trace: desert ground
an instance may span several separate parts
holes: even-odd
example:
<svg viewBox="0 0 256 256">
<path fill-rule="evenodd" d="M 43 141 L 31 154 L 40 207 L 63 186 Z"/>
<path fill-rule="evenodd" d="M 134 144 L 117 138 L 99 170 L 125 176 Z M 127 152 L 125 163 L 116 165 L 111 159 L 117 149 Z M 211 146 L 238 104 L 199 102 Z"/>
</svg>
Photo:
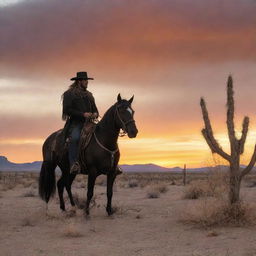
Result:
<svg viewBox="0 0 256 256">
<path fill-rule="evenodd" d="M 253 211 L 256 198 L 255 175 L 249 176 L 243 183 L 241 191 L 242 200 L 251 207 L 252 213 L 250 222 L 242 222 L 238 225 L 207 220 L 213 218 L 212 211 L 218 205 L 220 198 L 225 198 L 226 194 L 225 188 L 220 188 L 211 182 L 208 174 L 188 174 L 187 180 L 189 184 L 183 185 L 181 174 L 154 174 L 150 173 L 138 174 L 123 174 L 118 177 L 114 186 L 113 205 L 116 212 L 112 217 L 107 216 L 105 209 L 106 201 L 106 184 L 104 176 L 98 177 L 89 219 L 84 217 L 83 208 L 86 192 L 86 176 L 81 175 L 77 176 L 72 188 L 77 204 L 75 211 L 71 207 L 66 195 L 67 212 L 63 213 L 59 210 L 58 197 L 57 195 L 51 200 L 46 210 L 46 204 L 38 197 L 37 186 L 38 173 L 10 173 L 2 172 L 0 178 L 0 256 L 14 256 L 18 255 L 31 256 L 81 256 L 117 255 L 174 256 L 235 256 L 239 255 L 248 256 L 256 255 L 256 227 L 253 223 L 254 219 Z M 208 192 L 197 195 L 194 190 L 202 187 L 207 190 L 214 190 L 215 196 Z M 188 199 L 192 193 L 196 194 L 195 199 Z"/>
</svg>

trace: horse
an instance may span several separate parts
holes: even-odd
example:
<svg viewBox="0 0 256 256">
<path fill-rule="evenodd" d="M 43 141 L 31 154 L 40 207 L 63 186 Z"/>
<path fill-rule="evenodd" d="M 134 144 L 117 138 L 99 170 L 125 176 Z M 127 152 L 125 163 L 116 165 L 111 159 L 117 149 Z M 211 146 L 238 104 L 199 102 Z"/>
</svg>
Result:
<svg viewBox="0 0 256 256">
<path fill-rule="evenodd" d="M 121 98 L 119 93 L 117 97 L 117 102 L 108 109 L 101 120 L 97 124 L 88 145 L 85 149 L 80 149 L 80 155 L 85 160 L 86 166 L 86 174 L 88 175 L 87 194 L 87 198 L 85 208 L 85 213 L 88 217 L 90 213 L 89 205 L 93 196 L 95 181 L 98 176 L 102 174 L 107 175 L 107 202 L 106 211 L 109 216 L 113 214 L 112 204 L 113 186 L 116 176 L 116 171 L 120 156 L 120 154 L 117 142 L 121 129 L 127 134 L 129 138 L 135 138 L 138 132 L 134 118 L 134 111 L 131 106 L 134 96 L 127 100 Z M 60 152 L 54 152 L 57 151 L 63 151 L 63 148 L 57 149 L 54 145 L 58 139 L 58 134 L 60 134 L 62 129 L 51 134 L 45 141 L 42 148 L 43 154 L 43 160 L 40 173 L 39 182 L 39 194 L 42 200 L 43 200 L 48 204 L 49 200 L 55 193 L 56 187 L 55 174 L 55 170 L 58 165 L 61 170 L 62 174 L 57 183 L 61 211 L 65 211 L 65 205 L 63 197 L 63 192 L 65 187 L 67 192 L 72 206 L 75 206 L 71 190 L 72 183 L 77 175 L 76 173 L 70 173 L 70 167 L 67 150 L 60 158 Z"/>
</svg>

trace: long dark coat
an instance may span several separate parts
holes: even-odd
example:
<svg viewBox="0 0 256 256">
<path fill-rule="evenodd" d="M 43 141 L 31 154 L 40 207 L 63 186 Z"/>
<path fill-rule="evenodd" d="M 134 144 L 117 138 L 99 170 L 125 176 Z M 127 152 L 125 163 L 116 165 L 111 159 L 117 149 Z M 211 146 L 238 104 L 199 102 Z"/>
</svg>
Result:
<svg viewBox="0 0 256 256">
<path fill-rule="evenodd" d="M 70 89 L 63 94 L 63 115 L 62 113 L 63 119 L 67 121 L 66 122 L 64 128 L 64 137 L 66 138 L 69 131 L 70 126 L 75 123 L 84 123 L 87 119 L 82 115 L 86 112 L 98 113 L 98 110 L 93 96 L 91 92 L 87 91 L 87 90 L 82 93 L 78 94 L 74 90 Z"/>
</svg>

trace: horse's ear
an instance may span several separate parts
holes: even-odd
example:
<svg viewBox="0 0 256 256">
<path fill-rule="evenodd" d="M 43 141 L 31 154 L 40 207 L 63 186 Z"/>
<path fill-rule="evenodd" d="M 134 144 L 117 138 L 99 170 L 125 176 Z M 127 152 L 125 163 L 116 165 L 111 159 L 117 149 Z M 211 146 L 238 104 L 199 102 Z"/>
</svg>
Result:
<svg viewBox="0 0 256 256">
<path fill-rule="evenodd" d="M 133 101 L 134 97 L 134 94 L 129 100 L 130 105 Z"/>
<path fill-rule="evenodd" d="M 119 103 L 120 103 L 122 99 L 120 93 L 119 93 L 117 97 L 118 104 Z"/>
</svg>

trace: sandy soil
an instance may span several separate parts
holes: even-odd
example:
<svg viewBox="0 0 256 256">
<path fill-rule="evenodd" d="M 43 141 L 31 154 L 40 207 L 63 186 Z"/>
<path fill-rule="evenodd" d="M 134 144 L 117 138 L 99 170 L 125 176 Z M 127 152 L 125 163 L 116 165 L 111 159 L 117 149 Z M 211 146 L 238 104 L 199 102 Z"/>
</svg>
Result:
<svg viewBox="0 0 256 256">
<path fill-rule="evenodd" d="M 0 192 L 0 256 L 14 256 L 18 255 L 33 256 L 37 255 L 44 256 L 75 256 L 86 255 L 90 256 L 107 255 L 136 255 L 155 256 L 176 255 L 205 256 L 216 255 L 233 256 L 240 255 L 249 256 L 256 255 L 256 227 L 222 227 L 206 230 L 183 224 L 180 220 L 184 213 L 190 211 L 195 205 L 196 200 L 182 200 L 184 187 L 168 184 L 168 191 L 156 199 L 147 198 L 147 192 L 148 188 L 120 186 L 117 181 L 113 198 L 113 205 L 118 209 L 114 217 L 108 217 L 105 211 L 106 197 L 104 185 L 96 185 L 95 190 L 95 203 L 91 211 L 91 216 L 89 220 L 84 218 L 82 210 L 77 209 L 75 216 L 71 217 L 61 213 L 58 207 L 58 199 L 54 198 L 49 204 L 47 215 L 44 202 L 39 199 L 36 194 L 36 186 L 25 188 L 19 184 L 13 189 Z M 256 197 L 256 188 L 244 188 L 242 190 L 243 197 L 254 201 Z M 77 184 L 73 189 L 81 198 L 85 198 L 85 188 L 80 188 Z M 32 196 L 23 196 L 32 191 Z"/>
</svg>

